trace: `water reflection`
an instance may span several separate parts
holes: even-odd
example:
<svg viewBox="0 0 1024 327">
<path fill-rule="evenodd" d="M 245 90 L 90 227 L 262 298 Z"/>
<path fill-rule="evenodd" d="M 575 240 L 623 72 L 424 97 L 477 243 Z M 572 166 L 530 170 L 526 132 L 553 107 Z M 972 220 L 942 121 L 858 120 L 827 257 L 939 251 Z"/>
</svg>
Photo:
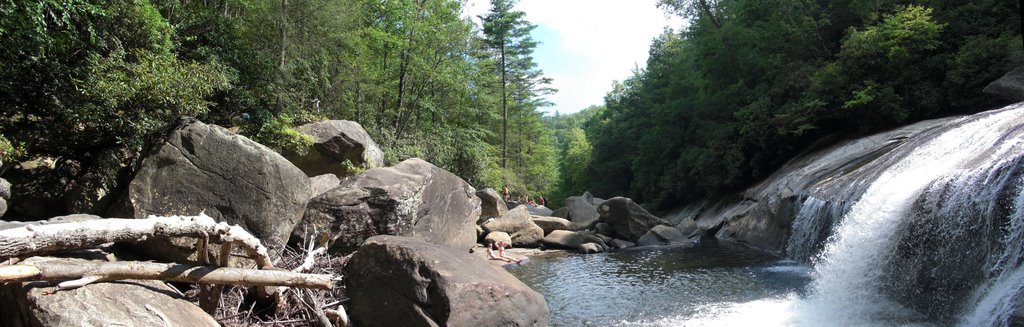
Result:
<svg viewBox="0 0 1024 327">
<path fill-rule="evenodd" d="M 534 258 L 530 264 L 512 268 L 510 272 L 545 296 L 550 306 L 553 326 L 593 325 L 597 326 L 624 325 L 640 322 L 653 322 L 699 315 L 704 308 L 725 303 L 742 303 L 771 298 L 781 298 L 801 294 L 810 279 L 810 269 L 792 262 L 781 261 L 777 258 L 741 245 L 710 241 L 696 248 L 651 248 L 590 255 L 565 254 Z"/>
</svg>

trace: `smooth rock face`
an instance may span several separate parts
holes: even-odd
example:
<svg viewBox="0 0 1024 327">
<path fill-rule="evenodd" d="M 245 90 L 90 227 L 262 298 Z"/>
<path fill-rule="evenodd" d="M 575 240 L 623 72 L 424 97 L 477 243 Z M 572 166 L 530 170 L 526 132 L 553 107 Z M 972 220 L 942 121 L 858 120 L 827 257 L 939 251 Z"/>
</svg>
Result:
<svg viewBox="0 0 1024 327">
<path fill-rule="evenodd" d="M 613 248 L 618 249 L 626 248 L 636 246 L 636 244 L 635 243 L 619 239 L 615 239 L 610 242 L 609 243 L 609 247 Z"/>
<path fill-rule="evenodd" d="M 578 252 L 585 254 L 590 254 L 604 252 L 605 247 L 599 244 L 595 243 L 584 243 L 578 247 Z"/>
<path fill-rule="evenodd" d="M 9 326 L 220 326 L 215 320 L 197 306 L 181 298 L 177 293 L 164 283 L 156 281 L 124 280 L 126 281 L 95 283 L 76 289 L 53 292 L 53 284 L 44 282 L 12 283 L 0 288 L 0 324 Z M 69 260 L 65 259 L 45 258 L 45 260 Z"/>
<path fill-rule="evenodd" d="M 351 317 L 358 326 L 548 326 L 549 312 L 545 299 L 502 268 L 494 266 L 462 250 L 433 244 L 412 238 L 391 236 L 376 236 L 367 240 L 344 268 L 348 294 L 351 299 Z"/>
<path fill-rule="evenodd" d="M 577 230 L 588 228 L 600 218 L 595 202 L 595 198 L 588 192 L 586 192 L 581 196 L 576 196 L 568 197 L 565 202 L 568 209 L 568 216 L 567 218 L 575 224 Z"/>
<path fill-rule="evenodd" d="M 555 230 L 573 230 L 571 222 L 564 218 L 550 217 L 532 216 L 532 220 L 535 224 L 543 229 L 545 236 Z"/>
<path fill-rule="evenodd" d="M 503 242 L 510 244 L 512 243 L 510 235 L 504 232 L 489 232 L 484 238 L 486 244 L 494 243 Z"/>
<path fill-rule="evenodd" d="M 554 210 L 550 216 L 554 217 L 563 218 L 568 218 L 569 212 L 569 211 L 568 207 L 563 207 L 555 210 Z"/>
<path fill-rule="evenodd" d="M 301 217 L 311 192 L 308 177 L 275 152 L 253 141 L 218 126 L 186 121 L 169 135 L 165 143 L 157 147 L 145 157 L 118 206 L 111 210 L 110 216 L 143 218 L 148 216 L 193 215 L 203 212 L 217 220 L 239 225 L 263 241 L 272 251 L 284 246 L 292 230 Z"/>
<path fill-rule="evenodd" d="M 608 224 L 614 234 L 614 236 L 632 241 L 637 240 L 655 226 L 660 225 L 668 225 L 668 222 L 651 214 L 630 199 L 622 197 L 616 197 L 603 202 L 598 208 L 600 215 L 600 221 Z"/>
<path fill-rule="evenodd" d="M 576 233 L 576 232 L 560 230 L 556 230 L 544 237 L 543 242 L 546 246 L 554 248 L 571 249 L 576 249 L 585 242 L 584 238 Z"/>
<path fill-rule="evenodd" d="M 525 206 L 519 206 L 514 208 L 501 217 L 481 225 L 488 232 L 499 231 L 508 233 L 511 237 L 513 245 L 519 247 L 535 247 L 539 245 L 544 236 L 544 230 L 534 223 Z"/>
<path fill-rule="evenodd" d="M 542 216 L 551 216 L 553 212 L 552 210 L 544 206 L 540 205 L 536 206 L 527 206 L 528 211 L 531 215 Z"/>
<path fill-rule="evenodd" d="M 982 92 L 994 95 L 1009 101 L 1016 102 L 1024 101 L 1024 67 L 1018 67 L 985 87 Z"/>
<path fill-rule="evenodd" d="M 636 243 L 641 246 L 652 245 L 664 245 L 676 243 L 683 243 L 691 241 L 678 230 L 672 227 L 664 225 L 659 225 L 654 227 L 647 233 L 640 237 L 640 238 Z"/>
<path fill-rule="evenodd" d="M 885 155 L 916 136 L 933 132 L 959 117 L 951 117 L 920 122 L 866 137 L 838 142 L 831 146 L 812 149 L 788 162 L 760 183 L 749 188 L 741 193 L 689 204 L 666 215 L 666 219 L 675 223 L 678 230 L 687 231 L 686 236 L 711 235 L 717 238 L 744 243 L 756 248 L 781 255 L 786 253 L 786 243 L 792 234 L 792 223 L 798 212 L 798 205 L 808 197 L 819 199 L 857 199 L 870 183 L 881 170 L 865 168 L 884 162 Z M 814 225 L 820 230 L 810 232 L 817 235 L 820 244 L 824 243 L 834 223 L 825 221 Z M 827 201 L 823 209 L 842 211 L 854 201 Z"/>
<path fill-rule="evenodd" d="M 332 174 L 322 174 L 322 175 L 311 177 L 310 178 L 311 197 L 315 197 L 324 193 L 340 185 L 341 181 L 336 175 Z"/>
<path fill-rule="evenodd" d="M 481 212 L 480 221 L 490 218 L 495 218 L 503 216 L 508 210 L 506 203 L 494 189 L 488 188 L 476 191 L 476 196 L 481 200 Z"/>
<path fill-rule="evenodd" d="M 310 177 L 330 173 L 342 178 L 354 174 L 341 164 L 347 161 L 356 167 L 365 169 L 383 167 L 383 153 L 378 146 L 358 123 L 344 120 L 332 120 L 306 124 L 295 129 L 314 138 L 313 148 L 304 154 L 286 153 L 287 158 Z"/>
<path fill-rule="evenodd" d="M 414 158 L 404 161 L 393 167 L 372 169 L 350 178 L 337 187 L 312 199 L 308 205 L 302 222 L 292 233 L 292 241 L 300 241 L 315 232 L 318 240 L 326 241 L 334 252 L 349 252 L 357 247 L 366 239 L 375 235 L 397 235 L 418 238 L 432 243 L 467 249 L 476 245 L 477 235 L 475 223 L 480 215 L 480 200 L 475 196 L 476 190 L 462 179 L 423 160 Z"/>
</svg>

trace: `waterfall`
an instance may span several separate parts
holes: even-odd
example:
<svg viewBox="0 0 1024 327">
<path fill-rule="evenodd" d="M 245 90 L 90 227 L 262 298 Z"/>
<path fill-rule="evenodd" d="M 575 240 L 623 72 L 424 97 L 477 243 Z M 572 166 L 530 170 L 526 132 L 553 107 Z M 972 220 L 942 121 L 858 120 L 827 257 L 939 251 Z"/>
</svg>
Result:
<svg viewBox="0 0 1024 327">
<path fill-rule="evenodd" d="M 894 151 L 884 169 L 842 217 L 836 217 L 837 210 L 820 199 L 808 198 L 794 222 L 793 237 L 811 237 L 826 228 L 832 231 L 819 255 L 813 260 L 815 275 L 809 296 L 796 304 L 795 325 L 890 325 L 947 318 L 947 310 L 927 310 L 936 299 L 962 306 L 953 310 L 974 311 L 964 318 L 964 325 L 1003 325 L 1024 289 L 1024 272 L 1020 267 L 1023 242 L 1020 195 L 1011 214 L 996 201 L 1009 192 L 1020 193 L 1020 180 L 1006 176 L 1020 174 L 1024 142 L 1020 131 L 1024 122 L 1024 108 L 1015 107 L 967 117 L 951 123 L 950 127 L 925 139 L 908 142 Z M 977 260 L 977 266 L 954 267 L 951 276 L 965 280 L 948 287 L 940 282 L 949 280 L 928 264 L 945 260 L 941 266 L 956 266 L 959 258 Z M 953 258 L 939 258 L 928 254 L 932 247 L 957 252 Z M 791 244 L 790 254 L 812 256 L 811 247 Z M 988 195 L 978 195 L 978 188 L 991 189 Z M 923 289 L 920 285 L 928 285 L 934 289 Z M 960 296 L 973 291 L 974 296 Z M 923 253 L 920 259 L 913 255 Z"/>
</svg>

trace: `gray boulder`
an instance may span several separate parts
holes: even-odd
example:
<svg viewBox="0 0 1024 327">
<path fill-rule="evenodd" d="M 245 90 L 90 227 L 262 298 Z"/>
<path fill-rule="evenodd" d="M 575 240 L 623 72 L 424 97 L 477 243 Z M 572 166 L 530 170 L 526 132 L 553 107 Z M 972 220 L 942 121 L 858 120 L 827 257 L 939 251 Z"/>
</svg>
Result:
<svg viewBox="0 0 1024 327">
<path fill-rule="evenodd" d="M 621 249 L 636 246 L 636 244 L 632 242 L 619 239 L 615 239 L 610 242 L 609 243 L 609 247 L 615 249 Z"/>
<path fill-rule="evenodd" d="M 589 228 L 593 223 L 597 222 L 600 217 L 595 203 L 595 199 L 589 192 L 585 192 L 582 196 L 574 196 L 566 198 L 566 206 L 569 210 L 567 219 L 573 222 L 577 229 L 577 230 Z"/>
<path fill-rule="evenodd" d="M 483 224 L 482 227 L 489 232 L 499 231 L 508 233 L 511 237 L 513 245 L 519 247 L 534 247 L 539 246 L 541 241 L 544 237 L 544 230 L 533 222 L 525 206 L 520 206 L 514 208 L 501 217 Z"/>
<path fill-rule="evenodd" d="M 577 249 L 580 253 L 587 254 L 600 253 L 605 251 L 606 247 L 600 244 L 596 243 L 585 243 L 581 245 Z"/>
<path fill-rule="evenodd" d="M 610 226 L 606 223 L 602 222 L 599 222 L 594 225 L 594 228 L 597 232 L 605 235 L 609 235 L 613 234 L 613 232 Z"/>
<path fill-rule="evenodd" d="M 354 255 L 344 269 L 348 296 L 351 298 L 350 311 L 355 324 L 362 326 L 546 326 L 550 323 L 547 303 L 542 295 L 534 291 L 506 271 L 459 249 L 436 245 L 412 238 L 391 236 L 376 236 L 369 239 Z"/>
<path fill-rule="evenodd" d="M 502 242 L 507 242 L 505 243 L 511 244 L 511 236 L 504 232 L 489 232 L 484 238 L 486 244 Z"/>
<path fill-rule="evenodd" d="M 0 199 L 9 200 L 11 197 L 11 183 L 6 180 L 2 178 L 0 178 Z"/>
<path fill-rule="evenodd" d="M 459 177 L 420 159 L 412 158 L 388 168 L 374 168 L 350 178 L 337 187 L 312 199 L 307 206 L 302 221 L 292 234 L 292 242 L 300 241 L 315 233 L 317 239 L 328 244 L 334 253 L 347 253 L 359 246 L 366 239 L 375 235 L 397 235 L 417 238 L 430 242 L 469 250 L 477 243 L 476 222 L 480 212 L 480 201 L 475 195 L 475 189 Z"/>
<path fill-rule="evenodd" d="M 1015 69 L 993 82 L 986 86 L 983 90 L 984 93 L 991 94 L 1012 102 L 1017 102 L 1024 101 L 1024 66 Z"/>
<path fill-rule="evenodd" d="M 353 168 L 364 169 L 383 167 L 383 153 L 378 146 L 358 123 L 344 120 L 331 120 L 307 124 L 296 128 L 300 132 L 311 136 L 314 141 L 313 148 L 303 153 L 285 153 L 288 159 L 309 176 L 315 176 L 329 173 L 341 177 L 352 175 L 356 172 L 349 170 Z M 343 165 L 344 161 L 349 161 L 350 166 Z"/>
<path fill-rule="evenodd" d="M 551 216 L 553 217 L 564 218 L 568 218 L 569 212 L 569 211 L 568 207 L 563 207 L 557 209 L 552 212 Z"/>
<path fill-rule="evenodd" d="M 165 143 L 156 147 L 145 157 L 118 204 L 111 211 L 110 216 L 143 218 L 152 215 L 195 215 L 202 212 L 216 219 L 241 226 L 260 239 L 270 248 L 272 256 L 285 244 L 292 230 L 300 219 L 311 192 L 309 178 L 277 153 L 262 145 L 218 126 L 186 120 L 168 135 Z M 166 243 L 157 241 L 148 252 L 162 259 L 182 260 L 195 252 L 190 248 L 174 251 L 165 247 Z M 191 247 L 193 242 L 182 242 L 174 245 Z"/>
<path fill-rule="evenodd" d="M 476 196 L 481 200 L 481 220 L 500 217 L 509 211 L 505 202 L 499 194 L 494 189 L 488 188 L 476 191 Z"/>
<path fill-rule="evenodd" d="M 336 175 L 332 174 L 322 174 L 322 175 L 311 177 L 310 178 L 311 197 L 315 197 L 324 193 L 340 185 L 341 181 Z"/>
<path fill-rule="evenodd" d="M 545 246 L 553 248 L 572 249 L 576 249 L 585 242 L 584 238 L 573 231 L 556 230 L 544 237 L 543 242 Z"/>
<path fill-rule="evenodd" d="M 543 229 L 545 236 L 555 230 L 573 230 L 571 222 L 563 218 L 551 217 L 531 216 L 532 220 L 535 224 Z"/>
<path fill-rule="evenodd" d="M 663 225 L 657 225 L 637 240 L 637 244 L 641 246 L 652 245 L 662 245 L 691 242 L 691 241 L 678 230 L 672 227 Z"/>
<path fill-rule="evenodd" d="M 601 222 L 607 223 L 613 231 L 614 236 L 632 241 L 636 241 L 653 227 L 659 225 L 668 225 L 668 222 L 651 214 L 630 199 L 623 197 L 616 197 L 603 202 L 598 208 Z"/>
<path fill-rule="evenodd" d="M 553 212 L 552 210 L 546 207 L 541 205 L 536 205 L 538 206 L 527 206 L 528 211 L 531 215 L 540 216 L 551 216 Z"/>
<path fill-rule="evenodd" d="M 607 247 L 607 242 L 611 240 L 611 238 L 606 239 L 607 236 L 600 235 L 592 231 L 581 231 L 577 232 L 584 240 L 584 243 L 593 243 L 598 244 L 602 246 Z"/>
<path fill-rule="evenodd" d="M 180 295 L 164 283 L 157 281 L 125 280 L 116 282 L 95 283 L 71 290 L 52 291 L 55 284 L 46 282 L 10 283 L 0 287 L 0 312 L 4 312 L 0 317 L 0 325 L 11 326 L 219 326 L 216 320 L 192 303 L 182 299 Z M 35 257 L 28 260 L 40 262 L 52 260 L 82 260 L 78 259 L 50 258 Z"/>
</svg>

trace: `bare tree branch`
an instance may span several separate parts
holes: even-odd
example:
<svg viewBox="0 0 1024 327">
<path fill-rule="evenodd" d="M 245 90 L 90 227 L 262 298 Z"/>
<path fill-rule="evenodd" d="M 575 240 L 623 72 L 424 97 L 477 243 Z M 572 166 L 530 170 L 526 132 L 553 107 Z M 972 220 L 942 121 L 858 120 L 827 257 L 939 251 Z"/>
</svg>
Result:
<svg viewBox="0 0 1024 327">
<path fill-rule="evenodd" d="M 333 286 L 331 275 L 293 273 L 289 271 L 246 269 L 144 262 L 76 262 L 46 261 L 37 264 L 35 263 L 0 266 L 0 283 L 28 281 L 55 281 L 78 280 L 74 283 L 68 283 L 66 287 L 84 286 L 87 282 L 102 280 L 141 279 L 210 284 L 227 284 L 251 286 L 281 286 L 322 289 L 330 290 Z"/>
</svg>

